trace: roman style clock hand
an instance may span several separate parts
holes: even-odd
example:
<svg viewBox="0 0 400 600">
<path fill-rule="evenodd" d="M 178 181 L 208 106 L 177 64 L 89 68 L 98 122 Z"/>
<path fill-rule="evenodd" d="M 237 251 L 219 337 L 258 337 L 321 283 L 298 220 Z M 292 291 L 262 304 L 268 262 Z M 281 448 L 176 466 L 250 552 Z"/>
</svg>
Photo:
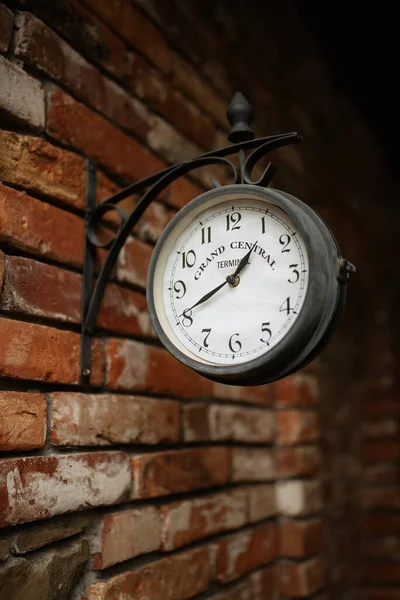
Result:
<svg viewBox="0 0 400 600">
<path fill-rule="evenodd" d="M 257 240 L 250 249 L 247 253 L 241 260 L 232 276 L 231 274 L 227 278 L 227 282 L 232 286 L 237 285 L 236 281 L 236 278 L 248 263 L 250 256 L 257 244 L 258 240 Z"/>
</svg>

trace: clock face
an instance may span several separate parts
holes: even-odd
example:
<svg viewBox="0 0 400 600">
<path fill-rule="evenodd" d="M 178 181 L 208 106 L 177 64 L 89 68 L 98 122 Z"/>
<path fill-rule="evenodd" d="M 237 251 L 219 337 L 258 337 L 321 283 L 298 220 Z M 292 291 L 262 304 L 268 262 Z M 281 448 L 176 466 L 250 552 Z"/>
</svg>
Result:
<svg viewBox="0 0 400 600">
<path fill-rule="evenodd" d="M 154 305 L 159 322 L 166 336 L 186 356 L 199 362 L 217 366 L 235 365 L 253 360 L 267 353 L 285 337 L 299 317 L 307 292 L 309 277 L 309 260 L 305 243 L 300 233 L 286 213 L 271 202 L 248 195 L 233 194 L 201 203 L 178 219 L 164 240 L 158 255 L 153 282 Z"/>
</svg>

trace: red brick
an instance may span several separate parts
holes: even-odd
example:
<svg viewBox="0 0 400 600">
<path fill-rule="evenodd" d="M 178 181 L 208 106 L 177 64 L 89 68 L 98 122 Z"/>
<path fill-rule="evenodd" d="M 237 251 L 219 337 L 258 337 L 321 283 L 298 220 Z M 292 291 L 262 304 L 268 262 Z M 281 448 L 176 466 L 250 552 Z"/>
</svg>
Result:
<svg viewBox="0 0 400 600">
<path fill-rule="evenodd" d="M 33 64 L 52 78 L 68 88 L 82 101 L 103 114 L 123 128 L 133 132 L 141 138 L 145 137 L 149 129 L 150 121 L 147 109 L 112 81 L 102 76 L 101 72 L 87 62 L 74 50 L 42 22 L 30 13 L 23 13 L 18 20 L 18 29 L 16 37 L 15 55 L 27 62 Z"/>
<path fill-rule="evenodd" d="M 226 114 L 227 107 L 225 100 L 221 99 L 217 93 L 212 89 L 192 66 L 182 58 L 175 53 L 173 63 L 173 71 L 172 82 L 175 86 L 180 88 L 191 98 L 208 112 L 225 130 L 228 125 Z"/>
<path fill-rule="evenodd" d="M 57 88 L 53 88 L 48 97 L 48 106 L 46 130 L 49 135 L 68 145 L 77 148 L 117 174 L 129 181 L 137 180 L 150 175 L 164 168 L 165 164 L 136 141 L 112 125 L 102 117 Z"/>
<path fill-rule="evenodd" d="M 254 522 L 259 521 L 277 514 L 276 508 L 275 491 L 275 484 L 260 484 L 258 485 L 249 486 L 247 489 L 249 505 L 249 521 Z"/>
<path fill-rule="evenodd" d="M 275 467 L 273 454 L 270 449 L 232 448 L 232 480 L 236 482 L 239 481 L 261 481 L 275 478 Z"/>
<path fill-rule="evenodd" d="M 251 596 L 251 600 L 278 600 L 279 596 L 278 567 L 274 566 L 270 566 L 250 575 L 251 589 L 252 593 Z"/>
<path fill-rule="evenodd" d="M 57 5 L 39 0 L 30 0 L 29 7 L 37 16 L 45 21 L 80 50 L 81 54 L 88 56 L 91 60 L 120 78 L 124 78 L 129 71 L 131 63 L 130 56 L 123 43 L 107 26 L 97 19 L 76 0 L 58 0 Z M 39 41 L 45 44 L 46 40 L 40 38 Z M 50 46 L 49 50 L 54 49 Z"/>
<path fill-rule="evenodd" d="M 80 335 L 68 331 L 2 318 L 0 322 L 0 337 L 8 342 L 0 347 L 0 375 L 4 377 L 62 383 L 78 383 L 80 371 Z M 92 345 L 92 383 L 98 385 L 103 382 L 104 366 L 103 343 L 99 340 L 93 338 Z"/>
<path fill-rule="evenodd" d="M 212 600 L 254 600 L 251 594 L 251 590 L 247 582 L 243 582 L 233 586 L 229 586 L 226 590 L 220 591 L 220 592 L 209 597 Z"/>
<path fill-rule="evenodd" d="M 227 536 L 215 543 L 211 547 L 211 552 L 213 568 L 213 579 L 219 582 L 224 583 L 233 580 L 254 569 L 270 562 L 277 558 L 277 534 L 276 525 L 271 523 L 267 523 L 254 528 Z"/>
<path fill-rule="evenodd" d="M 160 546 L 160 521 L 158 509 L 150 506 L 108 514 L 103 518 L 91 542 L 92 554 L 92 568 L 96 570 L 102 569 L 137 556 L 158 550 Z"/>
<path fill-rule="evenodd" d="M 241 527 L 247 522 L 247 500 L 245 490 L 237 490 L 227 491 L 191 500 L 178 501 L 161 507 L 162 527 L 162 547 L 166 552 L 188 544 L 199 539 Z"/>
<path fill-rule="evenodd" d="M 82 278 L 79 274 L 35 261 L 20 257 L 6 256 L 5 261 L 5 277 L 0 302 L 0 308 L 6 311 L 49 318 L 62 322 L 81 323 L 81 300 Z M 130 335 L 141 335 L 149 336 L 152 332 L 144 295 L 132 291 L 110 283 L 106 287 L 105 295 L 98 315 L 97 326 L 103 329 L 109 329 Z M 40 287 L 36 284 L 40 280 Z"/>
<path fill-rule="evenodd" d="M 259 409 L 230 406 L 212 405 L 209 410 L 210 430 L 211 439 L 219 441 L 224 440 L 231 440 L 241 442 L 255 443 L 260 442 L 271 442 L 274 437 L 274 417 L 273 412 Z"/>
<path fill-rule="evenodd" d="M 370 488 L 363 488 L 362 493 L 362 504 L 364 508 L 369 509 L 383 508 L 386 509 L 400 509 L 400 489 L 394 487 L 389 488 L 380 489 Z"/>
<path fill-rule="evenodd" d="M 373 534 L 400 534 L 400 515 L 394 514 L 390 514 L 387 513 L 383 514 L 366 514 L 363 525 L 363 530 L 368 533 Z"/>
<path fill-rule="evenodd" d="M 126 571 L 106 581 L 96 583 L 89 586 L 86 592 L 87 600 L 133 600 L 184 600 L 206 590 L 209 584 L 210 577 L 208 551 L 205 547 L 177 554 L 143 566 L 134 571 Z"/>
<path fill-rule="evenodd" d="M 210 487 L 224 484 L 228 482 L 230 474 L 230 455 L 228 449 L 223 447 L 211 447 L 207 448 L 184 449 L 176 451 L 170 451 L 139 455 L 133 458 L 132 464 L 134 481 L 132 498 L 149 498 Z"/>
<path fill-rule="evenodd" d="M 84 3 L 88 6 L 95 12 L 125 40 L 128 44 L 132 44 L 154 64 L 160 68 L 163 72 L 169 72 L 171 65 L 171 54 L 169 50 L 168 45 L 164 38 L 157 28 L 128 0 L 113 0 L 106 3 L 100 3 L 95 0 L 84 0 Z"/>
<path fill-rule="evenodd" d="M 368 485 L 374 484 L 381 485 L 391 484 L 397 480 L 398 474 L 398 467 L 394 464 L 377 463 L 372 465 L 367 466 L 363 471 L 364 483 Z"/>
<path fill-rule="evenodd" d="M 2 150 L 0 157 L 0 177 L 2 181 L 14 184 L 25 189 L 52 199 L 56 199 L 65 204 L 76 208 L 83 209 L 85 205 L 86 167 L 86 161 L 80 156 L 51 144 L 42 138 L 29 136 L 7 131 L 0 131 L 0 142 Z M 117 188 L 98 170 L 96 191 L 98 201 L 105 199 L 114 193 Z"/>
<path fill-rule="evenodd" d="M 279 444 L 296 444 L 313 441 L 317 439 L 319 435 L 319 431 L 318 416 L 316 412 L 303 410 L 303 411 L 290 410 L 288 411 L 280 411 L 276 413 L 277 431 L 277 440 Z"/>
<path fill-rule="evenodd" d="M 363 597 L 367 600 L 400 600 L 400 590 L 396 590 L 382 587 L 383 588 L 367 588 L 363 590 Z"/>
<path fill-rule="evenodd" d="M 319 449 L 315 447 L 303 446 L 305 447 L 296 447 L 278 448 L 276 451 L 276 463 L 277 473 L 282 477 L 303 476 L 314 475 L 319 473 L 321 469 L 321 457 Z"/>
<path fill-rule="evenodd" d="M 45 104 L 44 91 L 42 85 L 35 79 L 27 74 L 21 69 L 13 63 L 0 56 L 0 80 L 2 84 L 0 88 L 0 110 L 1 116 L 0 123 L 4 123 L 9 127 L 13 122 L 39 130 L 44 130 L 45 114 Z"/>
<path fill-rule="evenodd" d="M 193 182 L 185 178 L 181 177 L 172 183 L 168 189 L 167 195 L 168 203 L 172 206 L 176 208 L 181 208 L 204 191 L 203 189 Z"/>
<path fill-rule="evenodd" d="M 144 60 L 137 55 L 133 59 L 132 86 L 134 93 L 159 112 L 192 140 L 208 149 L 212 147 L 214 140 L 214 126 L 210 119 L 204 116 L 197 107 L 188 100 L 179 92 L 171 87 L 170 82 L 161 74 Z"/>
<path fill-rule="evenodd" d="M 202 403 L 191 403 L 182 407 L 183 426 L 184 440 L 188 442 L 207 441 L 210 439 L 209 424 L 209 405 Z"/>
<path fill-rule="evenodd" d="M 246 387 L 223 385 L 225 384 L 213 383 L 213 396 L 222 400 L 232 401 L 247 402 L 254 404 L 267 405 L 273 404 L 272 386 L 268 385 Z"/>
<path fill-rule="evenodd" d="M 68 262 L 74 265 L 80 265 L 83 255 L 83 239 L 84 227 L 83 220 L 72 214 L 51 206 L 13 189 L 0 184 L 0 240 L 21 249 L 64 262 Z"/>
<path fill-rule="evenodd" d="M 212 384 L 207 380 L 179 362 L 165 350 L 129 340 L 117 339 L 109 339 L 107 343 L 107 387 L 114 389 L 138 390 L 145 390 L 150 393 L 159 394 L 164 394 L 187 398 L 208 395 Z M 156 372 L 158 377 L 153 377 Z"/>
<path fill-rule="evenodd" d="M 6 53 L 8 49 L 11 39 L 13 27 L 13 15 L 11 11 L 4 5 L 0 4 L 0 53 Z"/>
<path fill-rule="evenodd" d="M 392 417 L 384 416 L 377 416 L 373 419 L 362 422 L 362 427 L 363 439 L 372 440 L 382 438 L 388 438 L 398 436 L 400 432 L 400 428 L 397 416 L 393 415 Z"/>
<path fill-rule="evenodd" d="M 398 415 L 400 410 L 400 406 L 397 398 L 393 398 L 390 394 L 380 398 L 375 397 L 378 395 L 374 394 L 374 399 L 369 399 L 365 401 L 362 407 L 364 413 L 373 417 L 377 414 L 381 417 L 384 415 Z"/>
<path fill-rule="evenodd" d="M 118 452 L 99 453 L 94 453 L 53 456 L 43 456 L 12 459 L 5 459 L 0 462 L 0 526 L 15 524 L 46 518 L 59 514 L 79 510 L 84 508 L 118 503 L 126 499 L 131 483 L 131 477 L 128 458 L 125 454 Z"/>
<path fill-rule="evenodd" d="M 311 514 L 322 508 L 322 497 L 321 486 L 318 481 L 313 481 L 291 480 L 293 481 L 279 482 L 276 483 L 276 499 L 278 512 L 289 517 L 298 517 Z"/>
<path fill-rule="evenodd" d="M 400 584 L 400 562 L 386 561 L 374 559 L 367 562 L 367 567 L 365 570 L 365 575 L 364 580 L 369 584 L 382 585 L 390 583 Z"/>
<path fill-rule="evenodd" d="M 400 455 L 400 443 L 396 441 L 386 440 L 376 442 L 368 442 L 364 443 L 363 450 L 363 457 L 366 462 L 369 463 L 394 460 L 398 459 Z"/>
<path fill-rule="evenodd" d="M 121 396 L 101 394 L 88 394 L 69 392 L 56 392 L 51 395 L 52 403 L 51 442 L 56 445 L 88 446 L 93 445 L 100 446 L 114 444 L 153 444 L 178 442 L 180 437 L 180 404 L 174 401 L 166 400 L 160 400 L 130 396 Z"/>
<path fill-rule="evenodd" d="M 43 447 L 46 435 L 46 404 L 44 396 L 38 393 L 8 392 L 0 392 L 0 451 L 30 450 Z"/>
<path fill-rule="evenodd" d="M 163 232 L 166 226 L 175 213 L 167 209 L 159 203 L 153 202 L 146 211 L 145 216 L 142 217 L 135 229 L 139 237 L 145 241 L 149 241 L 152 243 L 156 243 Z"/>
<path fill-rule="evenodd" d="M 280 572 L 280 576 L 281 592 L 291 598 L 301 598 L 314 593 L 323 587 L 325 582 L 325 568 L 321 558 L 315 558 L 303 563 L 282 563 L 279 568 Z"/>
<path fill-rule="evenodd" d="M 396 536 L 396 532 L 393 532 L 393 535 L 382 536 L 372 536 L 364 537 L 362 543 L 362 550 L 364 555 L 368 557 L 377 557 L 389 560 L 400 560 L 400 538 Z"/>
<path fill-rule="evenodd" d="M 129 236 L 126 242 L 119 254 L 116 266 L 116 272 L 117 278 L 121 281 L 137 285 L 145 289 L 148 267 L 152 252 L 152 248 L 146 244 Z"/>
<path fill-rule="evenodd" d="M 280 531 L 280 556 L 288 558 L 302 558 L 308 555 L 317 553 L 323 549 L 324 543 L 324 528 L 323 523 L 319 518 L 306 521 L 286 521 L 281 524 Z"/>
<path fill-rule="evenodd" d="M 316 377 L 311 375 L 297 374 L 280 380 L 271 384 L 274 392 L 276 405 L 279 408 L 288 406 L 289 407 L 295 406 L 308 407 L 315 405 L 319 396 L 318 386 Z"/>
</svg>

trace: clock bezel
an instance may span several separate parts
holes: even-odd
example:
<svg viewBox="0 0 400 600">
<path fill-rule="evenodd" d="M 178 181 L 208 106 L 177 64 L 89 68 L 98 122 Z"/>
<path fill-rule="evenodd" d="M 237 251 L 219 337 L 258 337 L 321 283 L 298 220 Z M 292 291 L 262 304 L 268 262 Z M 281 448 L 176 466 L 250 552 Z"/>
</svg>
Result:
<svg viewBox="0 0 400 600">
<path fill-rule="evenodd" d="M 303 366 L 314 356 L 314 351 L 323 343 L 340 304 L 341 288 L 337 278 L 337 270 L 339 255 L 337 244 L 326 224 L 311 208 L 296 198 L 280 191 L 246 184 L 236 184 L 217 188 L 206 192 L 192 200 L 173 217 L 160 237 L 153 251 L 149 266 L 147 281 L 147 298 L 149 313 L 153 326 L 161 342 L 167 350 L 181 362 L 209 379 L 232 385 L 257 385 L 281 378 Z M 220 201 L 228 200 L 236 202 L 245 196 L 271 203 L 285 212 L 295 225 L 302 237 L 307 251 L 310 269 L 308 286 L 301 311 L 286 335 L 271 349 L 266 349 L 265 353 L 254 359 L 234 365 L 213 365 L 199 361 L 184 354 L 166 333 L 157 313 L 154 291 L 156 269 L 164 244 L 181 220 L 198 207 L 214 198 Z"/>
</svg>

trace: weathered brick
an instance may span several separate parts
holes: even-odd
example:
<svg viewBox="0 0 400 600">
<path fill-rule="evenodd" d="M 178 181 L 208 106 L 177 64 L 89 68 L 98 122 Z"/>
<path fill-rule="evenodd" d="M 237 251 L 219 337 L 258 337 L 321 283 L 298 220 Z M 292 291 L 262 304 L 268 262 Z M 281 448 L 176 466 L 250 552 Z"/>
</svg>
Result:
<svg viewBox="0 0 400 600">
<path fill-rule="evenodd" d="M 44 91 L 42 86 L 39 81 L 30 76 L 17 66 L 0 56 L 0 79 L 2 83 L 0 90 L 0 122 L 5 122 L 9 126 L 10 122 L 14 122 L 25 125 L 43 131 L 45 119 L 45 106 Z"/>
<path fill-rule="evenodd" d="M 364 536 L 362 543 L 362 552 L 364 556 L 371 557 L 378 557 L 387 560 L 400 560 L 400 540 L 395 531 L 391 535 L 381 536 Z"/>
<path fill-rule="evenodd" d="M 249 402 L 254 404 L 269 405 L 273 404 L 272 386 L 268 385 L 247 387 L 233 386 L 217 383 L 213 383 L 213 396 L 221 400 L 245 402 Z"/>
<path fill-rule="evenodd" d="M 196 540 L 243 526 L 247 520 L 247 500 L 245 490 L 237 490 L 227 491 L 196 499 L 180 501 L 165 505 L 161 508 L 162 526 L 162 549 L 166 551 L 172 550 Z"/>
<path fill-rule="evenodd" d="M 179 362 L 171 355 L 162 349 L 139 343 L 135 341 L 119 339 L 108 339 L 107 344 L 107 387 L 114 389 L 138 390 L 145 390 L 150 393 L 171 395 L 185 398 L 207 396 L 211 388 L 211 383 L 207 380 Z M 153 377 L 156 372 L 158 377 Z"/>
<path fill-rule="evenodd" d="M 145 288 L 148 267 L 152 252 L 152 248 L 139 240 L 137 240 L 129 236 L 126 242 L 119 254 L 116 265 L 116 275 L 119 280 Z"/>
<path fill-rule="evenodd" d="M 46 518 L 59 514 L 95 506 L 114 504 L 126 498 L 131 484 L 131 476 L 128 457 L 121 452 L 110 452 L 106 453 L 92 453 L 55 456 L 43 456 L 12 459 L 5 459 L 0 462 L 0 526 L 15 524 Z"/>
<path fill-rule="evenodd" d="M 251 600 L 278 600 L 279 596 L 278 566 L 270 566 L 250 575 L 251 589 L 252 594 L 251 596 Z"/>
<path fill-rule="evenodd" d="M 222 583 L 231 581 L 254 569 L 270 562 L 277 558 L 277 534 L 276 525 L 272 523 L 267 523 L 249 530 L 239 532 L 225 537 L 211 545 L 211 555 L 213 579 Z"/>
<path fill-rule="evenodd" d="M 0 53 L 6 53 L 9 47 L 11 39 L 13 27 L 13 13 L 4 5 L 0 3 Z"/>
<path fill-rule="evenodd" d="M 315 558 L 303 563 L 282 563 L 279 568 L 280 574 L 280 583 L 282 592 L 291 598 L 301 598 L 314 593 L 323 587 L 325 583 L 325 569 L 324 564 L 321 558 Z"/>
<path fill-rule="evenodd" d="M 149 506 L 120 512 L 112 513 L 105 516 L 98 527 L 95 536 L 91 538 L 92 568 L 96 570 L 102 569 L 136 556 L 158 550 L 160 546 L 160 521 L 158 509 Z"/>
<path fill-rule="evenodd" d="M 102 117 L 57 88 L 53 88 L 49 95 L 46 128 L 48 134 L 66 144 L 79 149 L 130 182 L 151 175 L 164 168 L 165 164 L 136 141 L 112 125 Z"/>
<path fill-rule="evenodd" d="M 382 438 L 388 438 L 398 436 L 400 432 L 400 426 L 397 418 L 394 414 L 392 417 L 383 415 L 384 416 L 377 416 L 373 419 L 363 421 L 362 426 L 363 439 L 367 439 L 372 440 Z"/>
<path fill-rule="evenodd" d="M 211 440 L 229 440 L 252 443 L 263 442 L 272 442 L 274 435 L 274 416 L 272 412 L 260 409 L 246 408 L 229 406 L 213 405 L 209 409 L 210 428 Z"/>
<path fill-rule="evenodd" d="M 321 455 L 319 449 L 316 447 L 301 446 L 297 447 L 278 448 L 276 451 L 276 463 L 277 473 L 282 477 L 305 476 L 318 474 L 321 469 Z"/>
<path fill-rule="evenodd" d="M 400 444 L 398 441 L 386 440 L 386 439 L 381 441 L 367 442 L 364 443 L 362 452 L 364 460 L 368 463 L 381 462 L 393 460 L 397 460 L 400 456 Z"/>
<path fill-rule="evenodd" d="M 0 323 L 0 335 L 2 339 L 7 340 L 7 344 L 2 345 L 0 349 L 0 376 L 5 377 L 63 383 L 78 383 L 80 371 L 80 335 L 68 331 L 56 329 L 35 324 L 1 318 Z M 92 382 L 97 385 L 103 382 L 104 368 L 104 349 L 101 340 L 92 339 Z"/>
<path fill-rule="evenodd" d="M 391 486 L 393 487 L 380 489 L 364 487 L 362 490 L 362 497 L 360 504 L 366 509 L 400 509 L 400 491 L 397 487 Z"/>
<path fill-rule="evenodd" d="M 276 515 L 277 511 L 275 497 L 275 488 L 274 484 L 262 484 L 258 485 L 250 486 L 247 491 L 248 495 L 249 521 L 254 522 Z"/>
<path fill-rule="evenodd" d="M 261 481 L 275 478 L 275 468 L 273 455 L 271 449 L 232 448 L 232 480 L 236 482 L 239 481 Z"/>
<path fill-rule="evenodd" d="M 58 600 L 69 600 L 74 592 L 75 586 L 82 574 L 89 556 L 88 549 L 88 544 L 86 540 L 76 540 L 68 543 L 59 544 L 55 547 L 26 558 L 19 557 L 8 561 L 0 572 L 0 588 L 3 598 L 19 600 L 26 598 L 30 600 L 38 600 L 54 598 Z"/>
<path fill-rule="evenodd" d="M 101 394 L 88 394 L 68 392 L 56 392 L 51 395 L 52 403 L 51 440 L 54 445 L 88 446 L 92 445 L 101 446 L 119 443 L 130 444 L 153 444 L 178 442 L 180 435 L 180 406 L 178 402 L 167 400 L 160 400 L 130 396 L 121 396 Z"/>
<path fill-rule="evenodd" d="M 15 54 L 26 62 L 34 64 L 37 68 L 43 71 L 53 79 L 67 87 L 82 101 L 103 114 L 123 128 L 133 132 L 140 137 L 145 137 L 150 125 L 149 113 L 145 107 L 112 81 L 102 76 L 101 72 L 85 60 L 46 25 L 30 13 L 23 13 L 18 19 L 18 29 L 16 37 Z"/>
<path fill-rule="evenodd" d="M 46 435 L 46 404 L 44 396 L 38 393 L 8 392 L 0 392 L 0 451 L 29 450 L 43 447 Z"/>
<path fill-rule="evenodd" d="M 181 208 L 204 191 L 202 187 L 200 187 L 196 184 L 187 178 L 181 177 L 176 180 L 170 185 L 168 189 L 167 196 L 168 203 L 172 206 L 176 208 Z"/>
<path fill-rule="evenodd" d="M 228 449 L 223 447 L 210 447 L 208 448 L 184 449 L 176 451 L 170 451 L 139 455 L 133 458 L 132 463 L 134 483 L 132 497 L 137 498 L 149 498 L 226 484 L 230 475 L 230 455 Z"/>
<path fill-rule="evenodd" d="M 247 582 L 244 582 L 231 586 L 226 589 L 210 596 L 210 600 L 253 600 L 252 592 Z"/>
<path fill-rule="evenodd" d="M 51 144 L 42 138 L 24 135 L 8 131 L 0 131 L 0 142 L 2 150 L 0 157 L 0 179 L 4 182 L 15 184 L 27 190 L 61 202 L 79 209 L 83 209 L 85 204 L 86 168 L 85 160 L 80 156 Z M 105 199 L 116 191 L 116 186 L 98 170 L 96 192 L 98 201 Z"/>
<path fill-rule="evenodd" d="M 304 410 L 300 411 L 291 410 L 287 411 L 280 411 L 276 413 L 277 437 L 278 444 L 298 444 L 313 441 L 317 439 L 319 435 L 318 416 L 316 412 Z"/>
<path fill-rule="evenodd" d="M 400 515 L 394 513 L 372 514 L 367 514 L 364 519 L 363 528 L 366 533 L 377 535 L 382 534 L 382 535 L 391 534 L 397 535 L 400 534 Z"/>
<path fill-rule="evenodd" d="M 21 249 L 64 262 L 68 262 L 76 266 L 81 263 L 83 255 L 83 243 L 84 225 L 83 220 L 76 216 L 35 199 L 25 194 L 0 184 L 0 240 Z"/>
<path fill-rule="evenodd" d="M 184 438 L 186 442 L 207 441 L 210 439 L 209 422 L 209 405 L 202 403 L 191 403 L 182 407 L 183 428 Z"/>
<path fill-rule="evenodd" d="M 141 567 L 134 571 L 126 571 L 104 582 L 100 582 L 89 586 L 86 594 L 87 600 L 120 600 L 123 596 L 125 600 L 185 600 L 190 597 L 205 591 L 208 586 L 210 577 L 208 551 L 205 547 L 173 555 Z"/>
<path fill-rule="evenodd" d="M 367 600 L 400 600 L 400 590 L 391 589 L 386 587 L 376 588 L 375 586 L 374 588 L 368 587 L 363 590 L 364 598 Z"/>
<path fill-rule="evenodd" d="M 119 78 L 123 79 L 129 72 L 131 64 L 130 56 L 123 42 L 102 22 L 76 0 L 58 0 L 57 5 L 39 0 L 29 0 L 29 8 L 40 18 L 47 22 L 51 28 L 56 30 L 83 54 L 112 73 Z M 39 38 L 40 43 L 45 44 L 46 40 Z M 50 45 L 50 51 L 55 49 Z"/>
<path fill-rule="evenodd" d="M 81 275 L 26 258 L 11 256 L 5 256 L 5 277 L 0 299 L 0 308 L 5 311 L 43 317 L 63 322 L 80 323 L 81 319 L 81 301 L 82 279 Z M 109 283 L 106 288 L 97 321 L 98 328 L 109 329 L 130 335 L 151 335 L 152 331 L 148 314 L 146 308 L 146 301 L 144 295 Z"/>
<path fill-rule="evenodd" d="M 29 525 L 25 525 L 23 529 L 14 538 L 12 544 L 12 551 L 16 554 L 24 554 L 55 542 L 78 534 L 82 532 L 88 524 L 88 517 L 77 516 L 52 519 L 48 522 L 42 522 Z"/>
<path fill-rule="evenodd" d="M 275 382 L 271 385 L 275 396 L 275 403 L 278 408 L 295 406 L 308 407 L 315 405 L 318 400 L 319 393 L 317 380 L 315 376 L 307 375 L 300 373 L 280 380 Z"/>
<path fill-rule="evenodd" d="M 313 519 L 305 521 L 286 521 L 281 524 L 280 531 L 280 556 L 288 558 L 302 558 L 308 555 L 317 553 L 323 549 L 324 543 L 324 525 L 321 519 Z"/>
<path fill-rule="evenodd" d="M 400 564 L 393 561 L 387 561 L 374 559 L 374 560 L 368 562 L 368 567 L 365 571 L 365 582 L 376 585 L 383 584 L 394 583 L 398 584 L 400 581 Z"/>
<path fill-rule="evenodd" d="M 320 509 L 322 505 L 322 496 L 320 483 L 316 481 L 310 481 L 292 480 L 294 481 L 276 482 L 276 498 L 278 511 L 283 515 L 291 517 L 299 517 L 305 515 L 311 514 Z"/>
<path fill-rule="evenodd" d="M 133 60 L 133 65 L 131 85 L 134 93 L 144 100 L 185 133 L 190 139 L 207 148 L 211 148 L 214 141 L 214 126 L 211 120 L 202 114 L 199 109 L 179 92 L 172 87 L 167 79 L 137 54 Z"/>
<path fill-rule="evenodd" d="M 154 64 L 160 68 L 163 72 L 168 72 L 171 67 L 171 54 L 169 50 L 168 45 L 164 38 L 157 28 L 128 0 L 113 0 L 106 3 L 99 3 L 95 0 L 84 0 L 85 4 L 95 12 L 121 36 L 128 44 L 132 44 Z"/>
</svg>

